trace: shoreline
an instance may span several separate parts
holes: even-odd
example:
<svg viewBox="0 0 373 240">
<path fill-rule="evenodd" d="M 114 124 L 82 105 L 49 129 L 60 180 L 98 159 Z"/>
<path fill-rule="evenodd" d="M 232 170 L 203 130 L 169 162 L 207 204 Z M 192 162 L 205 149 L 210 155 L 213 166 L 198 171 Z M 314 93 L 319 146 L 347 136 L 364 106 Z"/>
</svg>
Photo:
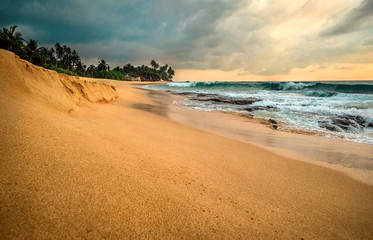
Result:
<svg viewBox="0 0 373 240">
<path fill-rule="evenodd" d="M 153 104 L 143 91 L 132 87 L 131 83 L 106 80 L 98 81 L 86 78 L 76 79 L 34 66 L 8 53 L 0 52 L 0 72 L 1 76 L 0 93 L 0 133 L 3 137 L 0 146 L 0 235 L 5 239 L 88 239 L 137 239 L 141 238 L 178 239 L 182 238 L 199 239 L 364 239 L 373 235 L 373 187 L 350 178 L 344 174 L 327 168 L 278 155 L 252 144 L 200 130 L 194 127 L 175 122 L 155 114 L 134 108 L 133 103 L 145 107 Z M 116 99 L 111 104 L 100 101 L 105 95 L 107 100 Z M 77 88 L 70 88 L 70 82 Z"/>
<path fill-rule="evenodd" d="M 185 96 L 185 101 L 180 101 L 180 105 L 192 109 L 207 111 L 224 111 L 247 115 L 256 119 L 261 119 L 271 125 L 275 129 L 282 131 L 296 132 L 316 135 L 334 139 L 339 139 L 361 143 L 373 144 L 373 124 L 370 116 L 372 99 L 370 93 L 373 86 L 373 80 L 362 85 L 355 81 L 347 84 L 340 82 L 332 84 L 317 82 L 308 83 L 303 82 L 205 82 L 175 83 L 143 87 L 149 89 L 170 92 L 175 95 Z"/>
<path fill-rule="evenodd" d="M 153 104 L 146 107 L 134 107 L 139 109 L 157 114 L 174 121 L 216 134 L 249 143 L 268 150 L 274 153 L 285 157 L 289 157 L 309 163 L 318 165 L 347 174 L 350 177 L 361 182 L 373 185 L 373 149 L 371 149 L 371 144 L 361 143 L 339 139 L 329 138 L 309 133 L 305 134 L 299 131 L 275 130 L 271 128 L 269 123 L 258 118 L 252 118 L 229 112 L 211 111 L 212 112 L 189 109 L 174 103 L 184 99 L 182 95 L 175 94 L 166 91 L 147 89 L 135 86 L 135 88 L 148 92 L 146 95 L 151 98 Z M 303 152 L 309 152 L 321 151 L 318 149 L 320 144 L 325 144 L 324 149 L 321 153 L 310 156 L 306 156 Z M 250 137 L 240 132 L 250 131 L 251 135 L 257 127 L 260 131 L 255 131 L 256 137 Z M 220 125 L 215 121 L 213 127 L 205 123 L 213 120 L 213 117 L 219 119 Z M 360 160 L 365 163 L 362 167 L 359 163 L 354 165 L 353 161 Z M 160 107 L 167 105 L 167 109 L 160 113 Z M 236 125 L 236 129 L 228 129 L 227 125 Z M 304 146 L 297 146 L 296 141 L 302 141 Z M 288 144 L 277 144 L 282 141 L 288 142 Z M 264 135 L 268 135 L 267 140 L 263 141 Z M 190 115 L 190 119 L 186 120 L 186 115 Z M 162 97 L 163 94 L 170 97 Z M 203 125 L 199 119 L 203 119 Z M 288 141 L 294 137 L 294 141 Z M 166 114 L 167 111 L 174 113 Z M 185 115 L 182 117 L 174 115 Z M 348 162 L 347 158 L 353 160 Z M 278 138 L 275 142 L 274 138 Z"/>
</svg>

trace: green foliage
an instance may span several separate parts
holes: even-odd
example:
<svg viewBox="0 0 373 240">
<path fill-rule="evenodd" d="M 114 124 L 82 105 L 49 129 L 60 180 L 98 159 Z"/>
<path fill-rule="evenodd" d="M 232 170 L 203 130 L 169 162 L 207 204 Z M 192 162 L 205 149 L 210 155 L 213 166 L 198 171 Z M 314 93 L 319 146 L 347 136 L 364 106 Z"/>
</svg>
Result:
<svg viewBox="0 0 373 240">
<path fill-rule="evenodd" d="M 93 77 L 95 72 L 96 72 L 96 68 L 95 66 L 91 64 L 87 69 L 85 73 L 86 73 L 86 76 Z"/>
<path fill-rule="evenodd" d="M 97 67 L 97 71 L 102 72 L 100 71 L 105 71 L 109 70 L 109 66 L 108 65 L 104 59 L 102 59 L 99 63 Z"/>
<path fill-rule="evenodd" d="M 170 79 L 172 79 L 175 73 L 173 69 L 170 67 L 169 67 L 167 71 L 168 77 Z"/>
<path fill-rule="evenodd" d="M 65 45 L 61 45 L 58 41 L 52 48 L 43 47 L 39 47 L 37 40 L 30 39 L 28 42 L 24 40 L 21 33 L 14 30 L 18 27 L 14 25 L 8 29 L 3 27 L 0 31 L 0 48 L 12 51 L 24 59 L 34 64 L 66 74 L 73 76 L 85 76 L 99 78 L 103 78 L 119 80 L 126 80 L 127 77 L 141 77 L 149 81 L 157 81 L 161 80 L 171 81 L 175 71 L 167 65 L 161 66 L 153 59 L 150 63 L 151 67 L 143 65 L 136 67 L 129 63 L 120 68 L 119 66 L 110 71 L 110 67 L 104 59 L 99 62 L 97 66 L 91 65 L 88 67 L 82 63 L 81 59 L 77 51 Z"/>
<path fill-rule="evenodd" d="M 166 72 L 162 72 L 161 75 L 161 79 L 166 81 L 170 81 L 169 80 L 168 76 Z"/>
<path fill-rule="evenodd" d="M 151 60 L 150 66 L 151 65 L 154 69 L 158 69 L 159 65 L 155 60 Z"/>
<path fill-rule="evenodd" d="M 56 72 L 66 74 L 72 76 L 79 76 L 78 74 L 72 71 L 65 69 L 53 66 L 54 65 L 48 64 L 43 65 L 44 68 L 50 69 L 56 71 Z"/>
<path fill-rule="evenodd" d="M 160 72 L 166 72 L 166 71 L 168 67 L 167 63 L 166 65 L 160 67 Z"/>
<path fill-rule="evenodd" d="M 102 78 L 118 80 L 125 80 L 125 77 L 121 72 L 113 70 L 108 71 L 100 70 L 102 71 L 95 72 L 93 75 L 93 77 L 98 78 Z"/>
<path fill-rule="evenodd" d="M 40 59 L 41 51 L 39 50 L 42 50 L 38 47 L 38 43 L 37 40 L 30 39 L 27 43 L 27 44 L 24 48 L 24 56 L 29 62 L 34 63 L 35 63 L 35 59 Z"/>
<path fill-rule="evenodd" d="M 21 53 L 21 48 L 22 50 L 24 40 L 21 33 L 17 31 L 15 31 L 17 27 L 15 24 L 8 29 L 7 30 L 4 26 L 0 32 L 0 48 L 6 49 L 6 50 L 15 52 L 16 53 Z"/>
</svg>

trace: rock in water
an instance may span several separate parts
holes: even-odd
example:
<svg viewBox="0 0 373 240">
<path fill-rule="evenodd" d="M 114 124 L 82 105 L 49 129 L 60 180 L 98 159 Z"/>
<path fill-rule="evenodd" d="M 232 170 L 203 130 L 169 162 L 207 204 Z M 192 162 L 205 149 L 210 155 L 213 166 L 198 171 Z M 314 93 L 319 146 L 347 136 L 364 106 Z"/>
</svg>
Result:
<svg viewBox="0 0 373 240">
<path fill-rule="evenodd" d="M 327 121 L 318 121 L 318 123 L 319 127 L 324 128 L 330 131 L 337 132 L 344 132 L 343 129 L 342 129 L 339 127 L 332 124 Z"/>
<path fill-rule="evenodd" d="M 366 122 L 362 117 L 358 116 L 339 116 L 337 117 L 332 117 L 330 120 L 318 121 L 319 126 L 328 130 L 336 132 L 340 132 L 357 133 L 361 131 L 365 127 L 366 123 Z"/>
<path fill-rule="evenodd" d="M 264 110 L 267 111 L 271 109 L 271 110 L 275 110 L 276 109 L 272 106 L 251 106 L 247 108 L 242 109 L 247 111 L 250 112 L 256 111 L 260 110 Z"/>
</svg>

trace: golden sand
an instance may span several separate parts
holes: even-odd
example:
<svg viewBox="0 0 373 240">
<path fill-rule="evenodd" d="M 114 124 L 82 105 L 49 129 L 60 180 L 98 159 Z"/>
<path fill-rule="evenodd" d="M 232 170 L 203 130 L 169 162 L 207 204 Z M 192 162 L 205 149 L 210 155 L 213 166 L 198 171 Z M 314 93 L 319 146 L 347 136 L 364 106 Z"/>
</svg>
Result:
<svg viewBox="0 0 373 240">
<path fill-rule="evenodd" d="M 322 167 L 280 156 L 250 144 L 219 136 L 179 124 L 153 114 L 132 108 L 133 103 L 150 103 L 142 91 L 131 87 L 130 83 L 105 80 L 97 83 L 90 79 L 69 77 L 27 63 L 9 52 L 0 50 L 0 208 L 0 235 L 2 239 L 70 239 L 79 238 L 96 239 L 152 238 L 167 239 L 190 238 L 208 239 L 212 238 L 231 239 L 371 239 L 373 235 L 373 187 L 354 180 L 341 173 Z M 106 104 L 98 104 L 94 102 L 113 102 Z"/>
</svg>

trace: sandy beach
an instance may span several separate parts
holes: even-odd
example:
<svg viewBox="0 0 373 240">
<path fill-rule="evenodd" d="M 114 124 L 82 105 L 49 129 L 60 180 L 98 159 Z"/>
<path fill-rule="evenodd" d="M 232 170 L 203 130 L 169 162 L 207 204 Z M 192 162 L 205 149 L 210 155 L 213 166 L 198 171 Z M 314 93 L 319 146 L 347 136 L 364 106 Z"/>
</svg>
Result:
<svg viewBox="0 0 373 240">
<path fill-rule="evenodd" d="M 373 186 L 353 179 L 345 174 L 331 169 L 277 154 L 249 143 L 218 135 L 178 123 L 153 113 L 134 108 L 135 104 L 152 104 L 144 91 L 133 87 L 130 82 L 125 82 L 71 77 L 38 67 L 20 59 L 8 51 L 0 50 L 0 136 L 0 235 L 2 239 L 150 239 L 371 239 L 373 235 Z"/>
</svg>

